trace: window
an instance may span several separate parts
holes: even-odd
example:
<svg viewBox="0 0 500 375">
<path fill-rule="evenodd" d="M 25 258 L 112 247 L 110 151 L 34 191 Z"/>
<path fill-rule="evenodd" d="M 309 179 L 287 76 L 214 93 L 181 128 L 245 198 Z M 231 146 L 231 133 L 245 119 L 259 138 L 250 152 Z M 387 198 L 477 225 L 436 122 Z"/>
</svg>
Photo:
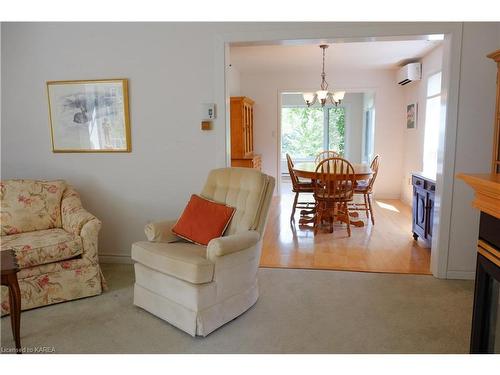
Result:
<svg viewBox="0 0 500 375">
<path fill-rule="evenodd" d="M 374 154 L 374 146 L 373 142 L 374 136 L 374 111 L 373 107 L 366 110 L 365 112 L 364 121 L 365 119 L 363 134 L 363 154 L 362 161 L 365 163 L 370 163 L 373 158 Z"/>
<path fill-rule="evenodd" d="M 343 156 L 345 149 L 345 107 L 313 107 L 309 108 L 301 106 L 291 106 L 289 107 L 283 107 L 281 115 L 282 121 L 282 160 L 285 160 L 285 154 L 288 153 L 296 160 L 314 160 L 315 156 L 321 151 L 326 150 L 333 150 L 338 152 Z"/>
<path fill-rule="evenodd" d="M 424 149 L 423 162 L 423 172 L 435 177 L 437 170 L 437 158 L 439 134 L 441 111 L 441 71 L 428 77 L 427 84 L 427 95 L 425 117 Z"/>
<path fill-rule="evenodd" d="M 337 151 L 342 157 L 345 152 L 345 107 L 331 107 L 326 109 L 326 113 L 328 118 L 326 119 L 328 131 L 328 138 L 325 143 L 329 146 L 324 149 Z"/>
</svg>

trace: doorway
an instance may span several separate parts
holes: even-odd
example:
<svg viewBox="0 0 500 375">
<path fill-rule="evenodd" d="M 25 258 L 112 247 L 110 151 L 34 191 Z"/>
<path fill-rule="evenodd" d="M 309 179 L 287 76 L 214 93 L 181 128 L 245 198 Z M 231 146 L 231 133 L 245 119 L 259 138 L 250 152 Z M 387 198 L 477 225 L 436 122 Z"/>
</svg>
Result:
<svg viewBox="0 0 500 375">
<path fill-rule="evenodd" d="M 436 199 L 439 210 L 439 226 L 437 230 L 438 234 L 432 238 L 438 250 L 433 258 L 433 265 L 432 270 L 435 276 L 446 277 L 446 263 L 448 248 L 448 234 L 449 230 L 451 206 L 451 197 L 441 193 L 453 187 L 453 159 L 449 158 L 454 152 L 455 144 L 453 135 L 456 131 L 456 117 L 458 88 L 452 83 L 459 78 L 455 63 L 450 66 L 450 61 L 460 61 L 460 48 L 461 28 L 453 25 L 441 24 L 420 24 L 409 27 L 399 26 L 391 29 L 390 33 L 394 33 L 397 29 L 401 29 L 397 34 L 407 36 L 403 37 L 390 37 L 384 27 L 379 28 L 381 33 L 372 30 L 374 36 L 367 38 L 361 35 L 365 32 L 355 30 L 351 28 L 349 32 L 332 25 L 326 33 L 334 34 L 341 29 L 342 41 L 383 40 L 418 40 L 427 37 L 423 35 L 410 35 L 418 30 L 424 34 L 427 29 L 429 33 L 441 32 L 445 34 L 445 56 L 443 66 L 443 95 L 442 108 L 446 108 L 446 118 L 442 121 L 447 124 L 446 133 L 449 137 L 444 137 L 444 125 L 440 124 L 442 129 L 439 142 L 439 151 L 440 159 L 444 160 L 444 164 L 438 166 L 438 185 L 442 185 L 442 189 L 438 189 Z M 225 44 L 226 48 L 224 54 L 219 55 L 218 62 L 229 61 L 229 46 L 231 42 L 237 45 L 290 45 L 304 43 L 322 43 L 335 40 L 326 38 L 318 38 L 320 31 L 300 31 L 305 39 L 298 41 L 285 41 L 275 42 L 285 35 L 272 31 L 255 33 L 245 36 L 244 41 L 241 34 L 227 35 L 222 36 L 220 46 Z M 221 85 L 216 91 L 219 98 L 225 97 Z M 223 120 L 228 121 L 226 106 L 226 115 Z M 387 206 L 388 210 L 395 209 Z M 444 152 L 446 143 L 446 157 Z"/>
</svg>

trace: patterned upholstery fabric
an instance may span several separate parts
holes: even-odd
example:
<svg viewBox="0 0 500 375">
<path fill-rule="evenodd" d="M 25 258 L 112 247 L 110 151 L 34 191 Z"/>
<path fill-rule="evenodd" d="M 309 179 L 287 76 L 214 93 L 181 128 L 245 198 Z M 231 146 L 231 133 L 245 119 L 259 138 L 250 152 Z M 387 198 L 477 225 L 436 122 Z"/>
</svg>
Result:
<svg viewBox="0 0 500 375">
<path fill-rule="evenodd" d="M 78 193 L 63 181 L 6 180 L 0 183 L 1 189 L 2 225 L 1 250 L 14 248 L 21 270 L 17 273 L 21 294 L 21 309 L 25 310 L 41 306 L 100 294 L 106 287 L 98 262 L 98 234 L 102 223 L 83 208 Z M 1 315 L 7 314 L 9 310 L 8 288 L 1 286 Z M 57 207 L 51 207 L 57 200 Z M 29 212 L 36 217 L 28 216 Z M 32 230 L 27 232 L 27 227 Z"/>
<path fill-rule="evenodd" d="M 10 249 L 14 249 L 18 264 L 21 269 L 35 266 L 69 259 L 81 254 L 83 251 L 81 237 L 61 229 L 49 229 L 37 231 L 17 234 L 2 237 L 1 250 Z"/>
<path fill-rule="evenodd" d="M 63 192 L 66 186 L 64 181 L 7 180 L 0 184 L 1 216 L 1 236 L 39 230 L 61 227 L 61 212 L 60 205 Z"/>
<path fill-rule="evenodd" d="M 21 292 L 21 304 L 22 310 L 25 310 L 41 306 L 67 301 L 99 294 L 102 292 L 100 266 L 92 265 L 75 269 L 63 269 L 57 272 L 43 274 L 19 279 L 19 284 Z M 9 313 L 9 306 L 8 289 L 2 285 L 1 292 L 1 305 L 2 315 Z"/>
<path fill-rule="evenodd" d="M 89 221 L 96 218 L 94 216 L 85 210 L 82 206 L 79 193 L 70 186 L 64 191 L 61 204 L 62 220 L 62 225 L 63 229 L 70 233 L 79 234 L 85 224 Z"/>
</svg>

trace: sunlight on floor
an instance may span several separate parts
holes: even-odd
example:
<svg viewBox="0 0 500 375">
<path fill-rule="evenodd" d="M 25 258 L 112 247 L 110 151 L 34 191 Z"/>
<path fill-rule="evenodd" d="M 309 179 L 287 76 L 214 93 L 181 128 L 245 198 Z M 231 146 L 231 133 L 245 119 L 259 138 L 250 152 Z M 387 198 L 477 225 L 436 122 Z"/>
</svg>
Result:
<svg viewBox="0 0 500 375">
<path fill-rule="evenodd" d="M 377 205 L 382 208 L 388 210 L 399 213 L 401 212 L 393 205 L 385 203 L 380 201 L 376 201 Z"/>
</svg>

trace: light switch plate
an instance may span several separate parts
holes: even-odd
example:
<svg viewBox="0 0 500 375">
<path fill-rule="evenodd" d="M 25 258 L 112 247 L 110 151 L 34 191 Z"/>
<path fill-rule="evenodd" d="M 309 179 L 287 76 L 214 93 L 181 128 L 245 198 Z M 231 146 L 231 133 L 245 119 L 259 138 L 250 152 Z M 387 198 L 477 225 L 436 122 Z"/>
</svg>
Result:
<svg viewBox="0 0 500 375">
<path fill-rule="evenodd" d="M 215 111 L 215 104 L 213 103 L 205 103 L 203 104 L 202 105 L 202 113 L 201 111 L 202 120 L 211 120 L 215 119 L 216 116 Z"/>
</svg>

